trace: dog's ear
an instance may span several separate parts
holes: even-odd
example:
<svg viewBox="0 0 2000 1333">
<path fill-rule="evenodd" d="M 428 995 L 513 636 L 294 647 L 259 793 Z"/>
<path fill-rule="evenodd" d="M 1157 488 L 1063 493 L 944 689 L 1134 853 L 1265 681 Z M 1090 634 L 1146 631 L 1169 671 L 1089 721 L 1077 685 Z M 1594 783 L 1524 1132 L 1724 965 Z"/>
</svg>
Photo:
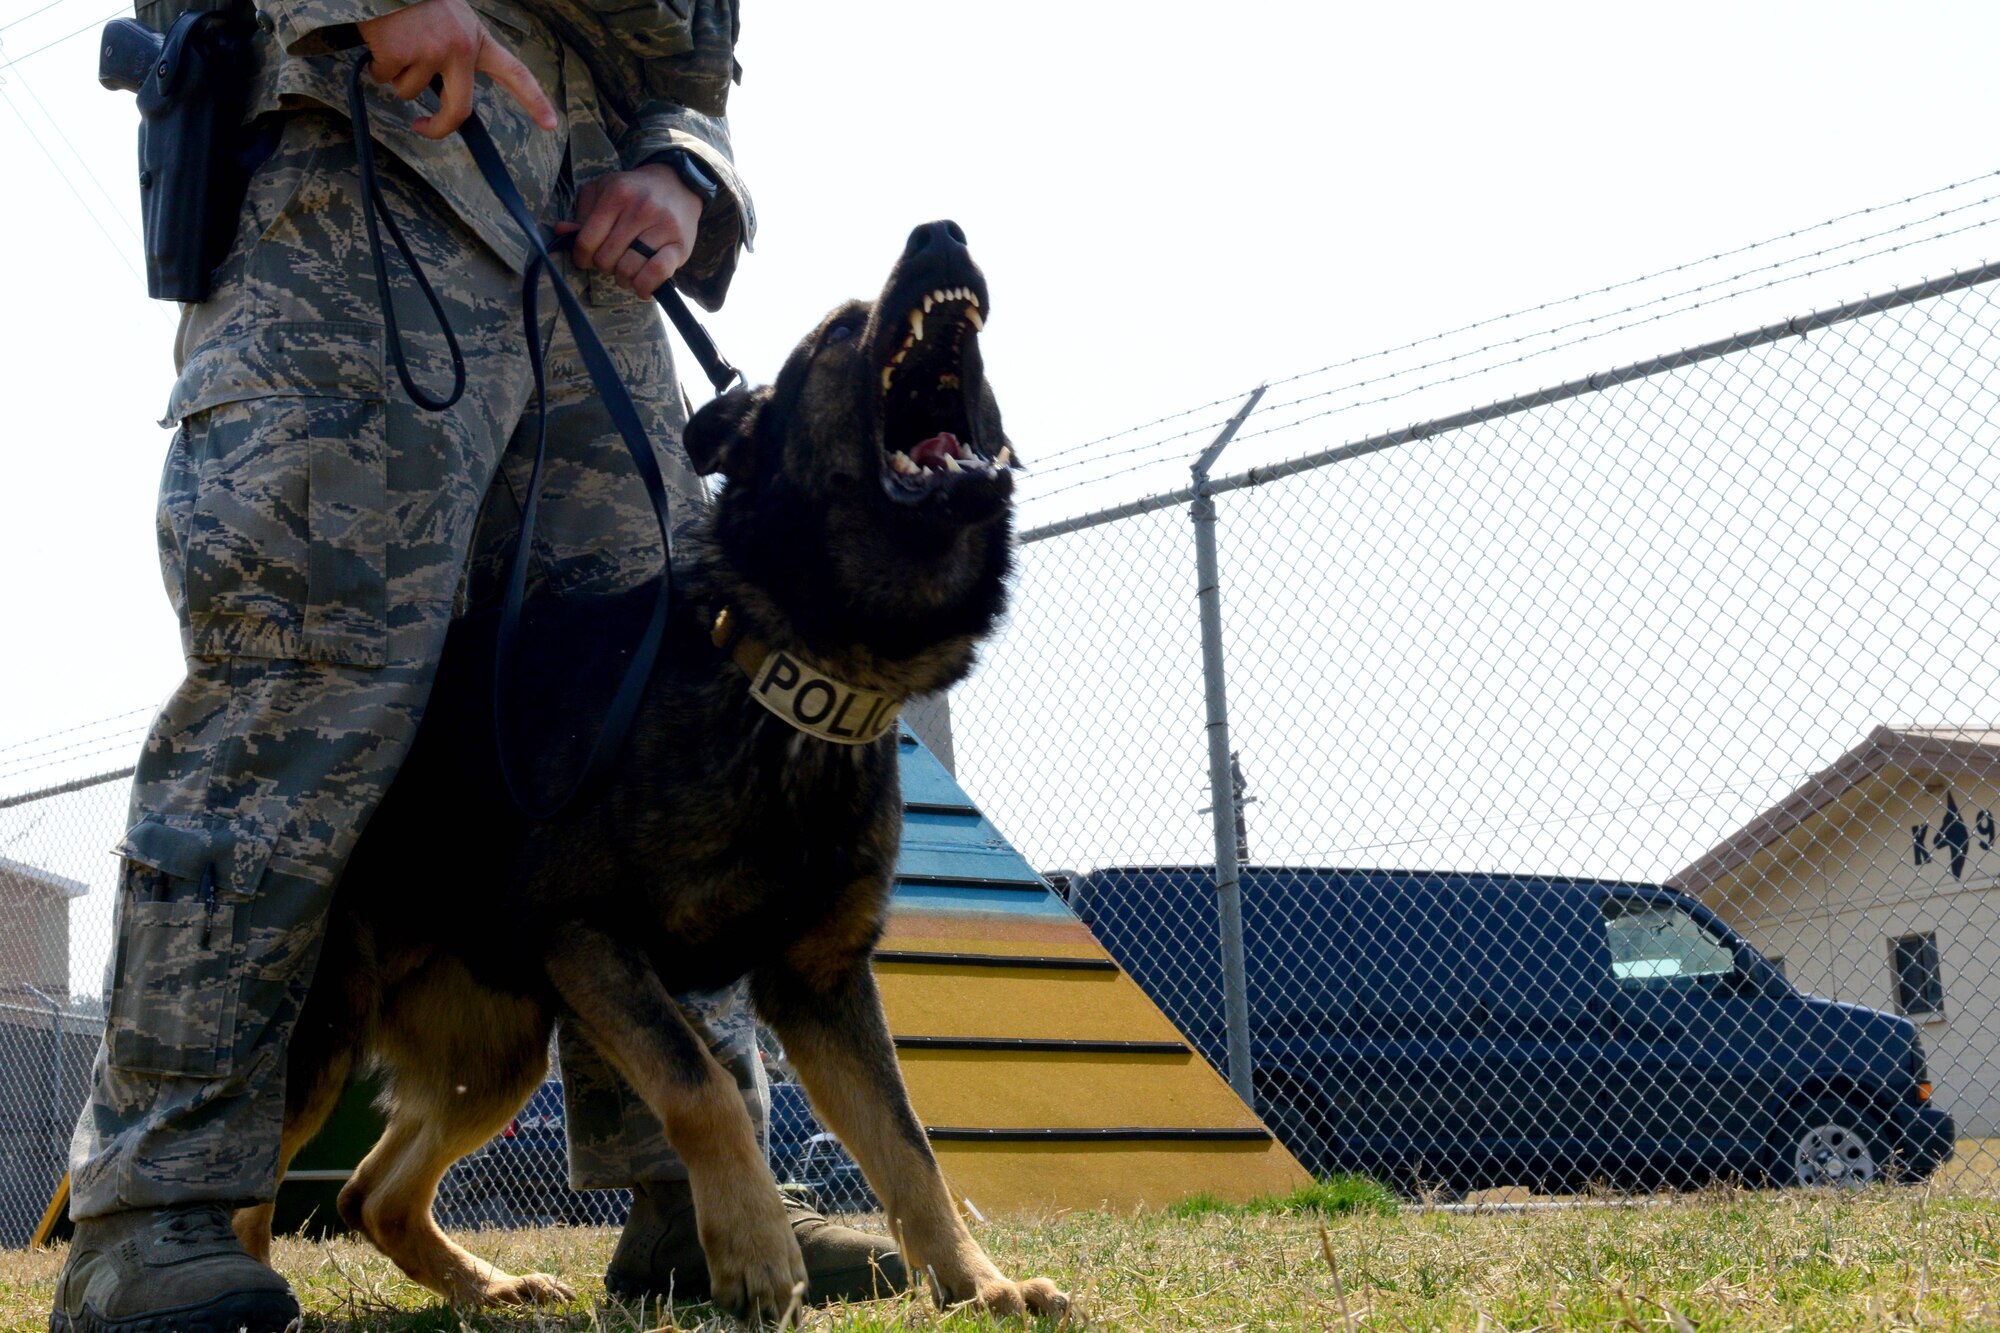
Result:
<svg viewBox="0 0 2000 1333">
<path fill-rule="evenodd" d="M 720 473 L 733 482 L 746 476 L 755 458 L 755 436 L 761 411 L 772 395 L 769 385 L 753 389 L 738 388 L 714 398 L 693 415 L 684 432 L 684 447 L 698 474 Z"/>
</svg>

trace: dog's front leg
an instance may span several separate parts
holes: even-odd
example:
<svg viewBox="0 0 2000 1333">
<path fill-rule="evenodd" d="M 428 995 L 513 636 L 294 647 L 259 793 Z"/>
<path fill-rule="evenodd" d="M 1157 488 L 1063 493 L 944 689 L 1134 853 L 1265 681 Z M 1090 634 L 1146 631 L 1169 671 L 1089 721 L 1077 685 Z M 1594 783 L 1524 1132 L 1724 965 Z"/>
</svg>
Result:
<svg viewBox="0 0 2000 1333">
<path fill-rule="evenodd" d="M 547 955 L 546 966 L 551 982 L 588 1037 L 660 1118 L 670 1144 L 686 1164 L 715 1303 L 750 1321 L 781 1319 L 802 1294 L 807 1274 L 773 1178 L 738 1089 L 691 1028 L 656 973 L 641 955 L 593 928 L 570 925 Z"/>
<path fill-rule="evenodd" d="M 955 1208 L 925 1134 L 909 1102 L 872 972 L 864 955 L 830 970 L 819 957 L 794 959 L 755 974 L 752 988 L 760 1013 L 777 1033 L 816 1113 L 853 1154 L 897 1230 L 912 1272 L 928 1270 L 937 1277 L 946 1304 L 966 1302 L 1000 1313 L 1060 1314 L 1068 1300 L 1047 1278 L 1015 1282 L 1003 1275 L 968 1231 Z"/>
</svg>

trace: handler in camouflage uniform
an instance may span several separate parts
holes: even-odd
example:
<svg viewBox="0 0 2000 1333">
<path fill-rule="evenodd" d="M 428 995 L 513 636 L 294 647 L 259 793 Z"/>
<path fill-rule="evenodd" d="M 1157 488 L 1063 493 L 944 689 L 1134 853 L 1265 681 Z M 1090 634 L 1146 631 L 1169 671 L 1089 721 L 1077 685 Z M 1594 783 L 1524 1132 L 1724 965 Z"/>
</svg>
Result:
<svg viewBox="0 0 2000 1333">
<path fill-rule="evenodd" d="M 736 25 L 733 0 L 473 0 L 265 0 L 254 112 L 277 143 L 252 180 L 235 243 L 205 304 L 185 308 L 168 420 L 179 425 L 163 474 L 158 531 L 165 579 L 181 625 L 188 675 L 157 718 L 137 766 L 106 1036 L 71 1152 L 73 1243 L 51 1320 L 52 1330 L 281 1329 L 298 1311 L 284 1280 L 240 1248 L 228 1213 L 275 1194 L 287 1040 L 310 982 L 336 877 L 414 737 L 453 610 L 494 595 L 517 522 L 533 433 L 533 389 L 518 308 L 524 246 L 456 136 L 476 70 L 492 77 L 472 98 L 531 207 L 581 223 L 575 261 L 565 263 L 644 418 L 681 518 L 706 500 L 676 446 L 685 414 L 652 290 L 667 278 L 709 309 L 719 306 L 755 218 L 730 156 L 724 112 Z M 611 592 L 654 576 L 663 555 L 644 490 L 559 318 L 549 315 L 548 466 L 535 555 L 546 590 Z M 615 1291 L 707 1293 L 685 1174 L 651 1115 L 583 1042 L 564 1042 L 574 1183 L 583 1189 L 635 1185 L 634 1211 L 606 1279 Z M 371 111 L 385 196 L 442 299 L 465 354 L 467 387 L 456 407 L 435 415 L 413 405 L 390 371 L 344 95 L 362 41 L 373 55 Z M 867 1294 L 881 1270 L 905 1281 L 891 1245 L 793 1210 L 816 1297 Z M 763 1125 L 769 1102 L 741 989 L 682 1000 Z M 440 394 L 451 379 L 444 341 L 412 280 L 391 257 L 395 308 L 417 382 Z M 703 207 L 670 160 L 687 153 L 721 190 Z M 431 116 L 413 99 L 442 74 L 442 107 Z M 628 247 L 637 238 L 660 251 L 650 262 Z"/>
</svg>

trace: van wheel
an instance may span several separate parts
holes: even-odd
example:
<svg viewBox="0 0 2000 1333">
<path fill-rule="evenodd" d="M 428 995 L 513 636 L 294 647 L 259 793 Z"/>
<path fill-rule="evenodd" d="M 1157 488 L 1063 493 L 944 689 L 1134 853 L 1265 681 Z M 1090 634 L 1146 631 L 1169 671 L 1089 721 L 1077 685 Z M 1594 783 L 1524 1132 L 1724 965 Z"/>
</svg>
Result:
<svg viewBox="0 0 2000 1333">
<path fill-rule="evenodd" d="M 1784 1121 L 1771 1147 L 1771 1173 L 1776 1184 L 1784 1186 L 1861 1189 L 1887 1178 L 1891 1163 L 1879 1120 L 1862 1104 L 1827 1096 L 1794 1108 Z"/>
</svg>

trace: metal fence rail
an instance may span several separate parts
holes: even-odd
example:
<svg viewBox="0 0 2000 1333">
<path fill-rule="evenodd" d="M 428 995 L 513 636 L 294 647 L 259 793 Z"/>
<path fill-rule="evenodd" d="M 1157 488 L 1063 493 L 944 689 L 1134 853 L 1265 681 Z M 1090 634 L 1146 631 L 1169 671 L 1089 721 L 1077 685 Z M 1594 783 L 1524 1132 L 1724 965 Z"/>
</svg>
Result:
<svg viewBox="0 0 2000 1333">
<path fill-rule="evenodd" d="M 1410 1189 L 1660 1187 L 1715 1177 L 1771 1181 L 1925 1177 L 1986 1193 L 2000 1180 L 2000 613 L 2000 465 L 2000 268 L 1982 268 L 1208 482 L 1227 454 L 1212 448 L 1190 486 L 1024 531 L 1011 620 L 952 710 L 959 777 L 1001 830 L 1053 878 L 1130 973 L 1314 1169 L 1368 1169 Z M 124 774 L 144 717 L 130 715 L 0 752 L 0 1244 L 25 1240 L 47 1203 L 100 1030 Z M 560 1133 L 546 1097 L 501 1141 L 462 1163 L 440 1196 L 449 1223 L 618 1219 L 623 1200 L 563 1190 Z M 783 1169 L 825 1152 L 797 1099 L 783 1099 Z"/>
</svg>

